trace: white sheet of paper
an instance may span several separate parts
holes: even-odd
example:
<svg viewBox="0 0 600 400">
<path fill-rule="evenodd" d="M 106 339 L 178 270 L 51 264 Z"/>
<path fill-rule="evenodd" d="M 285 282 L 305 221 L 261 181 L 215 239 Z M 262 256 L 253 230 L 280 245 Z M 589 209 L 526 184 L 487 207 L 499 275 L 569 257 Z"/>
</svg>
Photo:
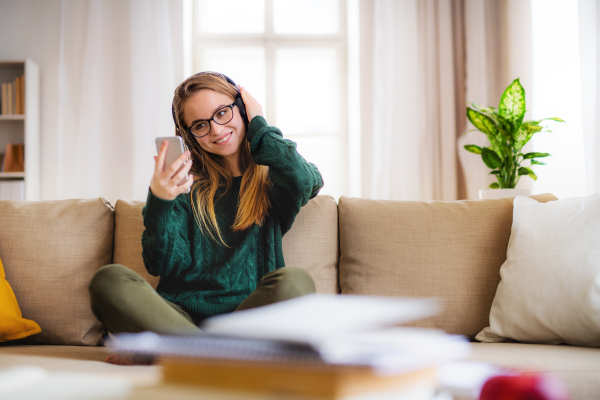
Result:
<svg viewBox="0 0 600 400">
<path fill-rule="evenodd" d="M 265 306 L 207 318 L 200 327 L 207 333 L 247 338 L 279 340 L 311 344 L 317 346 L 333 336 L 353 332 L 362 331 L 409 322 L 437 314 L 441 307 L 437 299 L 430 298 L 426 299 L 399 298 L 355 295 L 311 294 Z"/>
<path fill-rule="evenodd" d="M 388 328 L 365 332 L 350 333 L 334 337 L 322 344 L 318 349 L 321 356 L 325 361 L 334 364 L 363 364 L 370 365 L 381 373 L 396 373 L 437 364 L 466 357 L 470 354 L 471 348 L 470 344 L 466 338 L 460 335 L 449 335 L 440 330 L 399 327 Z"/>
</svg>

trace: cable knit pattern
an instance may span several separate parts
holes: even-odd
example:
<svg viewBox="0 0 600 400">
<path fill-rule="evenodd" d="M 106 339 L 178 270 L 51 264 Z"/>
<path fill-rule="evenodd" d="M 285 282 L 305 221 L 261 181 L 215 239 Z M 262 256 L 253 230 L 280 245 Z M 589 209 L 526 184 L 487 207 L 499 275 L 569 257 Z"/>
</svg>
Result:
<svg viewBox="0 0 600 400">
<path fill-rule="evenodd" d="M 203 235 L 194 218 L 190 195 L 180 195 L 173 201 L 159 199 L 149 190 L 147 201 L 142 211 L 145 229 L 142 235 L 143 259 L 149 273 L 160 278 L 157 290 L 164 298 L 181 306 L 197 321 L 209 316 L 232 311 L 250 294 L 254 291 L 259 280 L 267 273 L 285 266 L 282 247 L 282 237 L 291 227 L 301 207 L 317 195 L 323 184 L 321 174 L 315 165 L 306 161 L 296 150 L 296 143 L 283 138 L 279 129 L 269 126 L 262 117 L 253 117 L 246 136 L 250 142 L 252 159 L 258 164 L 269 166 L 269 177 L 273 184 L 270 194 L 272 207 L 262 227 L 255 225 L 242 232 L 235 233 L 231 230 L 237 211 L 241 177 L 234 177 L 231 186 L 215 206 L 218 224 L 224 241 L 233 248 L 229 249 L 215 243 L 208 237 Z M 216 198 L 226 189 L 219 188 Z"/>
</svg>

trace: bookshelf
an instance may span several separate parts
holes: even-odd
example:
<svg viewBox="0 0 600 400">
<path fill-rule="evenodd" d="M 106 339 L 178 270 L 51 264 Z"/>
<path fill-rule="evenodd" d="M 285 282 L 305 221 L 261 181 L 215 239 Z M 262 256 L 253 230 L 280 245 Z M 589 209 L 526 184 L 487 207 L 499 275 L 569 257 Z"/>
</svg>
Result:
<svg viewBox="0 0 600 400">
<path fill-rule="evenodd" d="M 4 153 L 7 143 L 24 143 L 24 152 L 25 172 L 0 173 L 0 182 L 7 181 L 24 181 L 25 200 L 30 201 L 40 200 L 40 140 L 39 129 L 40 111 L 39 88 L 40 75 L 38 65 L 30 59 L 16 60 L 0 61 L 0 82 L 10 82 L 20 75 L 25 75 L 25 91 L 24 95 L 25 115 L 0 115 L 0 153 Z"/>
</svg>

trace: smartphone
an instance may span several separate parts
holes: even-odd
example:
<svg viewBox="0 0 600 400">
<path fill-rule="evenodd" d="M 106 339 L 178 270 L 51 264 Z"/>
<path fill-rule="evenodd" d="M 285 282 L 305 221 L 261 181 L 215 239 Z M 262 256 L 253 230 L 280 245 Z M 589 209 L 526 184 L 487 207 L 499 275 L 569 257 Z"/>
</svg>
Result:
<svg viewBox="0 0 600 400">
<path fill-rule="evenodd" d="M 157 154 L 159 153 L 163 142 L 166 141 L 168 142 L 168 147 L 166 155 L 165 160 L 163 171 L 167 168 L 180 156 L 185 152 L 183 140 L 180 136 L 170 136 L 168 137 L 160 137 L 156 138 L 155 143 L 156 141 Z M 189 177 L 187 173 L 186 177 L 177 185 L 180 186 L 188 181 Z M 181 171 L 184 167 L 187 162 L 187 159 L 181 166 L 177 172 Z M 187 193 L 191 192 L 189 187 Z"/>
</svg>

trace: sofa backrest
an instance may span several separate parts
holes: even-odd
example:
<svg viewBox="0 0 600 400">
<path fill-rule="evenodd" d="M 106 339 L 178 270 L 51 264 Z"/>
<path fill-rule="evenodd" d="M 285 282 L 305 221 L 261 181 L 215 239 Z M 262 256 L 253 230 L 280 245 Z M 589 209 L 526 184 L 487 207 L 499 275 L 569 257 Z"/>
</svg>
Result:
<svg viewBox="0 0 600 400">
<path fill-rule="evenodd" d="M 321 195 L 311 200 L 302 208 L 289 232 L 283 238 L 283 249 L 286 265 L 299 267 L 305 269 L 315 280 L 317 291 L 321 293 L 339 293 L 339 289 L 337 268 L 339 255 L 338 238 L 338 223 L 337 204 L 331 196 Z M 121 264 L 137 272 L 150 282 L 154 288 L 158 283 L 158 278 L 147 273 L 142 258 L 141 236 L 144 229 L 141 211 L 145 203 L 140 201 L 132 201 L 118 200 L 115 206 L 115 235 L 113 259 L 113 263 Z"/>
<path fill-rule="evenodd" d="M 505 260 L 512 222 L 512 199 L 445 202 L 382 201 L 341 197 L 338 206 L 331 196 L 317 196 L 301 209 L 292 228 L 282 239 L 286 265 L 304 268 L 314 278 L 318 292 L 392 296 L 439 297 L 446 308 L 441 315 L 413 324 L 417 326 L 437 328 L 471 337 L 487 326 L 490 308 L 500 278 L 499 269 Z M 26 343 L 93 345 L 100 343 L 102 327 L 91 312 L 87 287 L 92 276 L 102 266 L 112 263 L 122 264 L 138 272 L 156 286 L 158 279 L 147 274 L 141 255 L 141 234 L 144 228 L 141 213 L 144 202 L 118 200 L 114 210 L 103 198 L 87 200 L 40 201 L 36 202 L 0 201 L 0 252 L 7 278 L 15 293 L 24 317 L 35 321 L 41 326 L 42 332 L 20 341 Z M 556 200 L 553 195 L 531 196 L 541 202 Z"/>
<path fill-rule="evenodd" d="M 102 198 L 81 200 L 77 199 L 54 201 L 0 201 L 0 257 L 4 265 L 7 280 L 13 289 L 24 318 L 30 319 L 40 324 L 41 332 L 17 342 L 21 344 L 34 344 L 95 345 L 101 343 L 102 327 L 91 311 L 88 290 L 89 281 L 99 268 L 111 262 L 114 230 L 113 208 Z"/>
<path fill-rule="evenodd" d="M 386 296 L 433 297 L 441 299 L 444 309 L 440 315 L 414 323 L 413 326 L 443 329 L 450 333 L 462 334 L 472 338 L 482 329 L 489 325 L 489 312 L 500 279 L 499 270 L 505 259 L 512 223 L 513 198 L 486 200 L 445 202 L 441 201 L 382 201 L 341 196 L 339 203 L 340 255 L 339 271 L 341 294 L 361 294 Z M 542 202 L 556 200 L 556 196 L 545 194 L 530 197 Z"/>
</svg>

